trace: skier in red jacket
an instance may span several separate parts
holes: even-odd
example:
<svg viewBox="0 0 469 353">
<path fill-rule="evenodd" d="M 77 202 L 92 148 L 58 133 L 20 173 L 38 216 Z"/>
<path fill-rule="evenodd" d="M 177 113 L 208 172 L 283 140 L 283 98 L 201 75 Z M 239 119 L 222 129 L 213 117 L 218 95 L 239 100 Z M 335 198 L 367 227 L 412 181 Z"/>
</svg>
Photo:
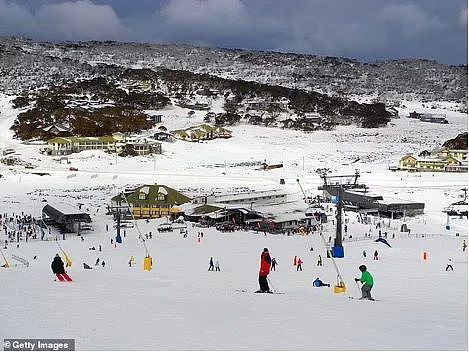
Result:
<svg viewBox="0 0 469 353">
<path fill-rule="evenodd" d="M 259 276 L 259 282 L 260 288 L 257 292 L 271 293 L 268 283 L 267 278 L 267 276 L 270 272 L 271 262 L 271 258 L 269 252 L 267 248 L 264 248 L 264 249 L 261 255 L 260 267 Z"/>
</svg>

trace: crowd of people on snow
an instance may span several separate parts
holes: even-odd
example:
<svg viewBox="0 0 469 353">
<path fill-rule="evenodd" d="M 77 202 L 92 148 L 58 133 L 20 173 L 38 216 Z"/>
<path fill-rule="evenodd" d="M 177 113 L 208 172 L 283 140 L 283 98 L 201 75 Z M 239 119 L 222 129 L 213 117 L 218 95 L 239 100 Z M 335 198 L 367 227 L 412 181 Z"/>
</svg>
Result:
<svg viewBox="0 0 469 353">
<path fill-rule="evenodd" d="M 43 241 L 47 231 L 50 236 L 52 230 L 47 227 L 38 225 L 37 219 L 30 215 L 27 215 L 22 212 L 19 214 L 12 213 L 10 216 L 6 213 L 0 214 L 0 227 L 7 239 L 4 242 L 4 249 L 7 249 L 9 244 L 16 242 L 18 247 L 21 240 L 27 242 L 30 239 L 37 239 L 39 235 Z M 278 262 L 276 258 L 271 257 L 268 249 L 265 247 L 260 256 L 260 265 L 258 281 L 260 289 L 256 292 L 269 293 L 273 293 L 269 285 L 270 281 L 268 277 L 271 271 L 277 271 Z M 360 278 L 355 278 L 355 281 L 361 283 L 361 299 L 374 300 L 371 293 L 374 283 L 373 277 L 367 269 L 366 265 L 360 265 L 359 270 L 361 274 Z M 54 274 L 66 274 L 64 262 L 57 253 L 51 264 L 51 269 Z M 216 272 L 221 271 L 219 259 L 210 256 L 208 271 L 212 271 Z M 377 232 L 378 239 L 388 239 L 388 231 L 382 231 L 382 226 L 391 226 L 380 222 L 375 224 Z M 303 271 L 303 266 L 304 262 L 302 258 L 295 255 L 293 261 L 296 271 Z M 315 287 L 330 287 L 331 285 L 322 281 L 318 276 L 311 284 Z M 98 257 L 94 263 L 94 267 L 106 267 L 106 262 Z M 452 258 L 448 258 L 445 271 L 454 271 Z M 151 231 L 140 237 L 143 241 L 154 238 Z M 316 266 L 323 266 L 322 256 L 319 253 L 316 258 Z M 187 238 L 188 233 L 187 229 L 179 230 L 183 238 Z M 373 251 L 373 260 L 379 260 L 378 250 Z M 132 255 L 128 263 L 131 268 L 135 263 L 135 259 Z M 203 237 L 203 232 L 198 231 L 197 236 L 198 243 Z M 465 252 L 467 247 L 466 239 L 462 242 L 462 251 Z M 111 237 L 111 245 L 122 242 L 122 240 L 118 241 L 117 236 L 115 240 Z M 307 228 L 303 231 L 307 234 L 318 229 Z M 92 269 L 93 267 L 83 262 L 84 269 Z M 347 237 L 348 232 L 348 227 L 346 223 L 343 228 Z M 365 259 L 368 253 L 364 249 L 361 253 Z M 93 246 L 88 250 L 96 252 L 97 247 Z M 371 238 L 371 232 L 365 233 L 365 237 Z M 358 223 L 364 222 L 361 218 L 357 216 Z M 102 246 L 98 245 L 98 251 L 102 252 Z M 392 239 L 395 239 L 395 233 L 392 233 Z M 106 225 L 106 232 L 110 228 Z M 331 242 L 331 237 L 329 237 L 329 245 Z M 309 251 L 314 251 L 312 246 Z M 85 241 L 82 235 L 81 240 Z M 124 237 L 126 236 L 124 229 Z"/>
</svg>

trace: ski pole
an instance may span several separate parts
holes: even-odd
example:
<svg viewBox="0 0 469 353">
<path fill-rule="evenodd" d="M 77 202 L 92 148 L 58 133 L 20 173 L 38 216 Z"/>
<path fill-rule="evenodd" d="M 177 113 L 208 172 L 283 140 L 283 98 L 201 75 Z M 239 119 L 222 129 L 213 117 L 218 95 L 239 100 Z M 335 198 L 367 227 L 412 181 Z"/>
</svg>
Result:
<svg viewBox="0 0 469 353">
<path fill-rule="evenodd" d="M 359 286 L 357 281 L 355 281 L 356 284 L 359 291 L 360 295 L 362 294 L 361 291 L 360 287 Z"/>
<path fill-rule="evenodd" d="M 271 280 L 267 277 L 267 279 L 274 292 L 278 292 L 277 291 L 273 285 L 272 284 Z"/>
</svg>

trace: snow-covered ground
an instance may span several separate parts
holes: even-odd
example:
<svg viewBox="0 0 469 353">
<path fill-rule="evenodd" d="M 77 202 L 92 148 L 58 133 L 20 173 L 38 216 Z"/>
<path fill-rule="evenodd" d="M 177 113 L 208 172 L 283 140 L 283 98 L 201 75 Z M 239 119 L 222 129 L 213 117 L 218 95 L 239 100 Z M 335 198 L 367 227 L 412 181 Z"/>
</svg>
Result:
<svg viewBox="0 0 469 353">
<path fill-rule="evenodd" d="M 354 127 L 338 127 L 335 131 L 308 133 L 240 124 L 232 128 L 233 138 L 200 143 L 177 142 L 163 144 L 164 155 L 154 157 L 120 158 L 96 150 L 68 156 L 71 164 L 61 164 L 53 158 L 39 154 L 40 146 L 20 144 L 8 129 L 18 112 L 12 109 L 7 96 L 0 98 L 0 148 L 14 148 L 16 157 L 35 166 L 35 170 L 0 165 L 0 213 L 23 212 L 39 216 L 44 202 L 64 202 L 74 207 L 80 202 L 90 211 L 95 231 L 85 234 L 85 242 L 70 234 L 61 244 L 75 262 L 69 273 L 74 279 L 73 284 L 52 281 L 50 263 L 58 248 L 54 241 L 33 241 L 11 245 L 3 252 L 9 260 L 13 254 L 26 258 L 32 265 L 28 268 L 18 266 L 0 270 L 2 289 L 0 337 L 76 338 L 78 349 L 261 350 L 467 350 L 467 252 L 462 253 L 462 241 L 467 239 L 467 219 L 450 219 L 450 231 L 442 208 L 459 199 L 462 187 L 467 186 L 467 174 L 390 172 L 387 168 L 405 154 L 434 148 L 467 129 L 467 116 L 447 110 L 448 125 L 426 123 L 401 117 L 382 129 L 362 129 Z M 127 229 L 123 244 L 116 247 L 110 245 L 112 218 L 105 215 L 104 205 L 126 186 L 157 182 L 186 191 L 190 197 L 204 191 L 228 191 L 240 188 L 259 190 L 282 188 L 293 198 L 302 198 L 296 179 L 300 179 L 307 192 L 315 195 L 321 182 L 314 170 L 326 167 L 339 174 L 353 173 L 356 167 L 361 173 L 361 178 L 374 192 L 403 199 L 425 202 L 425 215 L 405 220 L 412 234 L 398 232 L 404 220 L 394 220 L 386 229 L 392 248 L 362 237 L 366 231 L 377 237 L 376 227 L 357 223 L 355 214 L 347 213 L 349 232 L 353 237 L 345 242 L 345 258 L 336 260 L 348 287 L 347 294 L 334 294 L 332 288 L 312 288 L 311 283 L 317 276 L 333 285 L 336 281 L 335 269 L 325 254 L 324 244 L 318 234 L 307 236 L 264 235 L 253 232 L 220 233 L 214 229 L 200 229 L 189 225 L 189 236 L 185 240 L 178 232 L 159 234 L 146 242 L 156 267 L 150 272 L 143 271 L 144 248 L 135 228 Z M 284 295 L 267 295 L 238 292 L 256 290 L 260 252 L 265 246 L 278 261 L 279 269 L 270 276 L 272 286 Z M 352 278 L 359 276 L 358 265 L 366 263 L 375 279 L 373 294 L 380 301 L 370 302 L 350 300 L 348 296 L 358 297 L 359 291 Z M 169 130 L 203 122 L 203 113 L 198 112 L 188 119 L 186 109 L 174 108 L 163 113 L 163 123 Z M 241 162 L 284 162 L 284 169 L 260 171 Z M 156 226 L 165 219 L 139 222 L 141 232 L 157 234 Z M 222 269 L 219 273 L 207 271 L 210 256 L 218 257 Z M 415 109 L 424 110 L 418 103 L 406 102 L 406 108 L 399 110 L 403 117 Z M 106 267 L 83 270 L 82 262 L 93 265 L 98 257 L 106 262 Z M 295 254 L 304 260 L 303 272 L 297 272 L 291 263 Z M 444 272 L 449 256 L 454 260 L 454 272 Z M 334 227 L 328 223 L 325 233 L 326 239 L 334 234 Z M 324 267 L 316 267 L 317 254 L 322 254 Z M 375 262 L 370 257 L 376 249 L 381 258 Z M 127 266 L 132 255 L 138 262 L 134 267 Z M 199 231 L 205 232 L 202 242 L 196 242 Z M 31 171 L 48 172 L 45 176 L 34 175 Z M 103 252 L 87 250 L 101 245 Z M 78 172 L 68 171 L 70 165 L 79 168 Z M 424 250 L 430 255 L 426 262 L 422 257 Z M 286 185 L 279 185 L 279 178 L 286 179 Z M 0 230 L 0 244 L 6 236 Z"/>
</svg>

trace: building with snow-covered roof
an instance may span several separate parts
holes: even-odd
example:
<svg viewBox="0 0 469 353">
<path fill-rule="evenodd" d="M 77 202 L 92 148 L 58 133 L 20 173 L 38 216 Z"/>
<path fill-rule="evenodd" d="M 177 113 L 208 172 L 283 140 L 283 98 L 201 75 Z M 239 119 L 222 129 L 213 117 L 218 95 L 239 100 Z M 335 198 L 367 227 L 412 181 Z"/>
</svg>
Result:
<svg viewBox="0 0 469 353">
<path fill-rule="evenodd" d="M 182 210 L 179 206 L 190 201 L 189 198 L 176 190 L 165 185 L 143 185 L 126 194 L 125 197 L 121 194 L 114 196 L 111 200 L 111 210 L 118 210 L 127 205 L 132 211 L 134 218 L 158 218 L 164 216 L 175 216 L 180 214 Z"/>
<path fill-rule="evenodd" d="M 67 155 L 73 153 L 80 152 L 86 150 L 114 150 L 117 141 L 114 137 L 110 136 L 101 136 L 99 137 L 57 137 L 46 141 L 48 146 L 46 149 L 46 153 L 52 155 Z"/>
<path fill-rule="evenodd" d="M 401 158 L 399 162 L 399 170 L 416 171 L 429 171 L 433 172 L 437 171 L 448 172 L 467 172 L 467 150 L 453 150 L 444 148 L 433 151 L 429 157 L 418 157 L 411 155 L 407 155 Z"/>
</svg>

